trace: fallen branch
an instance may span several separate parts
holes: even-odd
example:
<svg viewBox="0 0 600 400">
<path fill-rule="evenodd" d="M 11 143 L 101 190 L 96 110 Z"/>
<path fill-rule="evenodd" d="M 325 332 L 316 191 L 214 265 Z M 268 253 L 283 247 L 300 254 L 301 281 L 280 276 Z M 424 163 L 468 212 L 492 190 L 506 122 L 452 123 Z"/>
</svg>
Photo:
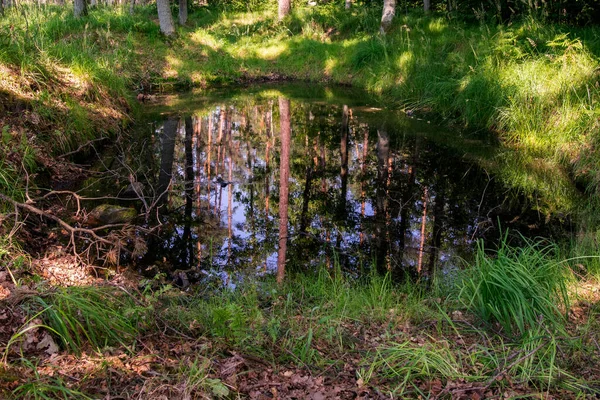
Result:
<svg viewBox="0 0 600 400">
<path fill-rule="evenodd" d="M 56 222 L 63 228 L 69 232 L 71 236 L 71 240 L 74 246 L 74 235 L 78 233 L 81 234 L 85 234 L 89 235 L 99 242 L 110 245 L 116 245 L 113 242 L 98 235 L 95 231 L 111 226 L 100 227 L 92 229 L 73 227 L 60 218 L 54 215 L 29 204 L 18 202 L 11 198 L 1 193 L 0 194 L 0 200 L 7 202 L 20 209 L 25 210 Z"/>
</svg>

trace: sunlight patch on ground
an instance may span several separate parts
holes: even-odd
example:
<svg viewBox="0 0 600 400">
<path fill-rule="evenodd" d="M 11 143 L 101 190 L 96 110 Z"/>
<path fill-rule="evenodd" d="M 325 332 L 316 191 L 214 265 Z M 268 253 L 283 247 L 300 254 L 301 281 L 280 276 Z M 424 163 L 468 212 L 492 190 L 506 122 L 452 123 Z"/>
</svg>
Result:
<svg viewBox="0 0 600 400">
<path fill-rule="evenodd" d="M 258 49 L 256 53 L 258 57 L 268 60 L 273 60 L 277 58 L 284 52 L 288 49 L 287 44 L 283 43 L 278 43 L 280 44 L 275 44 L 264 47 Z"/>
<path fill-rule="evenodd" d="M 189 38 L 193 43 L 202 45 L 207 46 L 216 51 L 220 49 L 221 47 L 217 40 L 213 37 L 207 32 L 203 30 L 198 30 L 190 35 Z"/>
</svg>

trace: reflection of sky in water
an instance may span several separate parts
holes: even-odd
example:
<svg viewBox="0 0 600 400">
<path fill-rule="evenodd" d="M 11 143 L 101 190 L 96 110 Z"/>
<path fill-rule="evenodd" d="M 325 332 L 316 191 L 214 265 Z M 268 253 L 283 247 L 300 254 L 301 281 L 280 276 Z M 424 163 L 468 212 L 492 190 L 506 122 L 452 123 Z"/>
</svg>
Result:
<svg viewBox="0 0 600 400">
<path fill-rule="evenodd" d="M 352 113 L 346 145 L 348 150 L 347 177 L 342 177 L 341 134 L 342 106 L 292 102 L 292 132 L 288 256 L 293 263 L 315 264 L 332 258 L 332 251 L 342 254 L 349 265 L 372 260 L 383 262 L 383 256 L 396 267 L 425 268 L 425 263 L 455 267 L 458 258 L 472 251 L 473 242 L 486 232 L 496 235 L 496 229 L 488 229 L 500 219 L 513 219 L 514 213 L 504 205 L 504 188 L 491 181 L 488 174 L 467 159 L 460 150 L 460 137 L 447 139 L 435 129 L 429 133 L 413 121 L 383 114 L 362 114 L 358 109 Z M 199 241 L 202 254 L 193 266 L 209 271 L 248 269 L 258 273 L 276 271 L 277 263 L 279 172 L 279 121 L 265 101 L 232 107 L 216 106 L 191 120 L 194 127 L 191 136 L 193 179 L 192 214 L 194 224 L 185 228 L 180 219 L 172 217 L 176 222 L 173 236 L 182 237 L 187 229 L 194 244 L 190 247 L 195 253 Z M 186 132 L 181 119 L 178 131 L 173 164 L 173 182 L 169 205 L 181 214 L 185 208 L 186 150 Z M 173 237 L 165 237 L 166 249 L 176 246 Z M 216 182 L 217 176 L 232 183 L 223 187 Z M 160 160 L 166 157 L 158 147 L 155 156 Z M 306 232 L 300 232 L 303 218 L 307 219 Z M 156 133 L 165 135 L 159 122 Z M 483 223 L 487 229 L 475 229 Z M 343 197 L 344 178 L 347 190 Z M 268 125 L 273 119 L 271 132 Z"/>
</svg>

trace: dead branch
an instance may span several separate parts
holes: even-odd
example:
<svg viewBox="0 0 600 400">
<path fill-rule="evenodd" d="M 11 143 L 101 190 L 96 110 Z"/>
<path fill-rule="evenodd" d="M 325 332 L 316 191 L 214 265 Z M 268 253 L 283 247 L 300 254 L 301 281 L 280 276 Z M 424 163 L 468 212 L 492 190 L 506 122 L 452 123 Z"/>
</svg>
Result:
<svg viewBox="0 0 600 400">
<path fill-rule="evenodd" d="M 87 142 L 81 145 L 76 149 L 58 156 L 58 158 L 64 158 L 77 153 L 89 146 L 93 145 L 93 143 L 103 141 L 108 139 L 108 137 L 101 137 L 96 139 Z"/>
<path fill-rule="evenodd" d="M 98 235 L 96 232 L 97 231 L 111 226 L 100 227 L 92 229 L 73 227 L 60 218 L 52 214 L 26 203 L 21 203 L 1 193 L 0 194 L 0 199 L 11 204 L 16 207 L 30 212 L 40 216 L 54 221 L 71 234 L 72 242 L 75 234 L 86 234 L 92 237 L 99 242 L 109 245 L 116 245 L 109 240 Z"/>
</svg>

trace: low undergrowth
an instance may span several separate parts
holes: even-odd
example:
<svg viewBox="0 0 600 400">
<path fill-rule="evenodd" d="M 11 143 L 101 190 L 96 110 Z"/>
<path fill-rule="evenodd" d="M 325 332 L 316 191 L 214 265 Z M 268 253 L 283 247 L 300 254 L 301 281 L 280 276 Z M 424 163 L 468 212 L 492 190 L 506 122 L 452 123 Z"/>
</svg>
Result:
<svg viewBox="0 0 600 400">
<path fill-rule="evenodd" d="M 44 290 L 16 291 L 4 301 L 7 306 L 0 317 L 21 315 L 22 326 L 14 326 L 13 336 L 0 347 L 5 363 L 0 375 L 3 398 L 97 398 L 123 393 L 133 395 L 167 394 L 173 398 L 223 397 L 236 393 L 253 396 L 257 390 L 267 393 L 274 383 L 280 396 L 310 395 L 319 391 L 336 390 L 404 397 L 530 395 L 534 393 L 570 398 L 598 394 L 600 355 L 597 348 L 598 306 L 592 290 L 585 294 L 572 292 L 573 282 L 565 263 L 557 263 L 548 248 L 531 242 L 524 250 L 500 249 L 496 255 L 486 255 L 481 248 L 477 263 L 449 280 L 436 279 L 427 288 L 421 283 L 394 284 L 386 277 L 374 275 L 357 282 L 338 271 L 322 268 L 318 273 L 290 275 L 285 285 L 278 287 L 271 278 L 263 278 L 238 286 L 235 290 L 197 286 L 187 292 L 156 282 L 138 288 L 129 286 L 94 286 Z M 523 292 L 523 280 L 532 280 L 532 290 Z M 577 281 L 577 287 L 594 281 Z"/>
</svg>

